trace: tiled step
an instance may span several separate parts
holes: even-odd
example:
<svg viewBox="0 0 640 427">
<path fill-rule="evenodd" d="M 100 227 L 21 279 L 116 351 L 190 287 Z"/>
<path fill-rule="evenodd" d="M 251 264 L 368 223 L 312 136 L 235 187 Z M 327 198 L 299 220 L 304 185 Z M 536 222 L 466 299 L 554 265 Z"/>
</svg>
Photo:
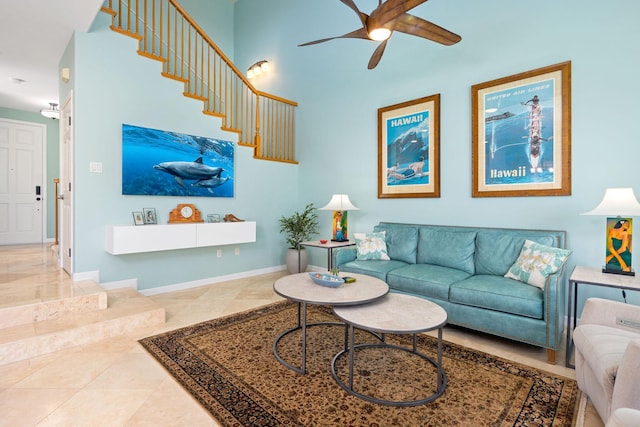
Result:
<svg viewBox="0 0 640 427">
<path fill-rule="evenodd" d="M 137 329 L 165 324 L 165 310 L 155 302 L 132 289 L 126 288 L 106 292 L 107 308 L 90 311 L 74 311 L 63 313 L 58 311 L 56 316 L 46 320 L 9 326 L 0 325 L 0 365 L 6 364 L 81 345 L 93 343 L 103 339 L 132 332 Z"/>
<path fill-rule="evenodd" d="M 75 282 L 65 280 L 54 283 L 41 283 L 30 276 L 28 283 L 20 283 L 0 284 L 2 300 L 0 307 L 0 328 L 4 328 L 55 319 L 67 313 L 81 313 L 107 309 L 107 293 L 97 284 L 91 280 Z"/>
</svg>

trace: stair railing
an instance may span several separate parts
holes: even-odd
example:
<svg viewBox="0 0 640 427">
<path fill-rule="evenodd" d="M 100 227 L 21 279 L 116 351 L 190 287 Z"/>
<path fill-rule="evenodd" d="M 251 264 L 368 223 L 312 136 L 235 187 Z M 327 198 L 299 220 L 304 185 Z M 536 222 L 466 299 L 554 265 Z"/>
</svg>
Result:
<svg viewBox="0 0 640 427">
<path fill-rule="evenodd" d="M 204 105 L 203 113 L 222 118 L 222 130 L 239 133 L 238 144 L 254 147 L 254 158 L 284 162 L 295 163 L 294 114 L 297 103 L 255 89 L 244 75 L 175 0 L 109 0 L 102 10 L 112 16 L 111 30 L 140 40 L 138 54 L 163 62 L 163 76 L 185 83 L 183 96 L 203 101 Z"/>
</svg>

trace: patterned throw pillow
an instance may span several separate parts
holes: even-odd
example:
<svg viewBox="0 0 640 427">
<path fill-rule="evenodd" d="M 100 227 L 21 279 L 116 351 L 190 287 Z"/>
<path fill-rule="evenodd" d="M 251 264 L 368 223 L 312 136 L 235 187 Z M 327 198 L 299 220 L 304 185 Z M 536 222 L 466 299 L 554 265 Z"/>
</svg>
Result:
<svg viewBox="0 0 640 427">
<path fill-rule="evenodd" d="M 387 252 L 387 248 L 385 238 L 385 232 L 363 233 L 353 233 L 356 240 L 357 250 L 357 260 L 390 260 Z"/>
<path fill-rule="evenodd" d="M 517 280 L 540 288 L 543 290 L 548 276 L 560 270 L 572 251 L 543 245 L 534 242 L 526 239 L 518 258 L 505 275 L 505 277 Z"/>
</svg>

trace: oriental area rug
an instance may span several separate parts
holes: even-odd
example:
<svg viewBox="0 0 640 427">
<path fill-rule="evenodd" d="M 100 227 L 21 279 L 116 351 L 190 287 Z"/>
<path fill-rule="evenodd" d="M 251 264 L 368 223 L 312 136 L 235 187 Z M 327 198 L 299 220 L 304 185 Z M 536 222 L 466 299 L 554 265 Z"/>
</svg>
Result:
<svg viewBox="0 0 640 427">
<path fill-rule="evenodd" d="M 447 376 L 447 387 L 442 396 L 430 403 L 409 407 L 396 407 L 370 403 L 349 394 L 335 382 L 331 372 L 332 359 L 345 345 L 345 326 L 313 326 L 308 328 L 306 375 L 298 374 L 280 364 L 273 354 L 273 343 L 281 333 L 297 324 L 298 307 L 295 303 L 284 301 L 247 312 L 213 320 L 143 339 L 141 343 L 211 414 L 221 425 L 230 426 L 572 426 L 580 393 L 574 380 L 554 375 L 448 342 L 443 342 L 443 366 Z M 416 400 L 435 393 L 436 371 L 431 364 L 411 353 L 385 348 L 372 347 L 355 354 L 354 391 L 388 400 Z M 301 336 L 299 331 L 283 336 L 278 345 L 278 354 L 291 365 L 300 366 Z M 308 323 L 337 321 L 328 307 L 308 306 Z M 419 334 L 417 343 L 419 351 L 435 359 L 437 350 L 437 339 Z M 337 359 L 335 372 L 344 382 L 348 382 L 347 355 Z M 411 336 L 386 335 L 386 342 L 411 348 Z M 377 337 L 358 330 L 356 343 L 377 342 Z"/>
</svg>

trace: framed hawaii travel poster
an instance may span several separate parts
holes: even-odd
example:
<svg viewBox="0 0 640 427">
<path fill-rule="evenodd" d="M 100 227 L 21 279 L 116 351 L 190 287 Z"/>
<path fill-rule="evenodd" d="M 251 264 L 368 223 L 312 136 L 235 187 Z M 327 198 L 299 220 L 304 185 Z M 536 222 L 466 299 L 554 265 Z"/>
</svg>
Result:
<svg viewBox="0 0 640 427">
<path fill-rule="evenodd" d="M 430 96 L 378 109 L 378 198 L 440 197 L 439 125 L 440 115 L 440 94 Z"/>
<path fill-rule="evenodd" d="M 538 196 L 559 196 L 571 194 L 571 133 L 570 126 L 571 110 L 570 61 L 472 86 L 473 197 Z"/>
</svg>

